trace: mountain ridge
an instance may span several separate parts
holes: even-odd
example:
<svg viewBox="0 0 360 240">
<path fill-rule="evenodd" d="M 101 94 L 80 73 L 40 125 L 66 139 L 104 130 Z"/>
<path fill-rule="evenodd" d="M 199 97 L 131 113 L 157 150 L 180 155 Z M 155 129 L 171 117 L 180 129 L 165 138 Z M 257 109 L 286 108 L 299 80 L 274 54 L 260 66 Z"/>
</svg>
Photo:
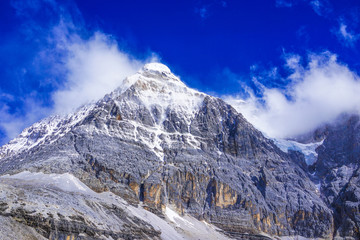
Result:
<svg viewBox="0 0 360 240">
<path fill-rule="evenodd" d="M 0 149 L 0 174 L 13 174 L 25 171 L 62 174 L 71 173 L 95 192 L 109 191 L 135 206 L 140 205 L 159 216 L 163 216 L 169 206 L 177 212 L 205 221 L 219 228 L 229 237 L 241 239 L 250 239 L 267 238 L 266 233 L 270 236 L 301 236 L 309 238 L 334 238 L 334 222 L 332 210 L 325 204 L 317 187 L 306 170 L 292 154 L 281 151 L 274 143 L 257 130 L 239 113 L 224 101 L 189 88 L 164 65 L 156 64 L 149 64 L 136 74 L 127 78 L 122 86 L 95 103 L 85 107 L 76 114 L 61 118 L 54 117 L 24 131 L 18 140 L 14 140 Z M 49 227 L 46 234 L 56 234 L 56 228 Z M 55 127 L 43 130 L 42 126 L 47 126 L 49 120 Z M 81 234 L 67 230 L 66 234 Z"/>
</svg>

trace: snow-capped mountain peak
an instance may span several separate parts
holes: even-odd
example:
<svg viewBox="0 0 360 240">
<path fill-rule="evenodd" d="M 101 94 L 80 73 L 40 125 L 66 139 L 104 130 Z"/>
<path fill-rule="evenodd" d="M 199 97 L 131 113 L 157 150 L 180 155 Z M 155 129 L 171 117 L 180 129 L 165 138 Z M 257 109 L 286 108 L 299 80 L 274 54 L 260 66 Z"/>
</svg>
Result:
<svg viewBox="0 0 360 240">
<path fill-rule="evenodd" d="M 160 82 L 167 82 L 167 84 L 175 84 L 180 85 L 184 87 L 186 87 L 186 85 L 181 81 L 179 77 L 175 76 L 167 66 L 163 64 L 159 63 L 149 63 L 144 65 L 142 69 L 136 74 L 134 75 L 140 75 L 144 77 L 150 78 L 154 80 L 156 80 Z"/>
<path fill-rule="evenodd" d="M 114 102 L 119 110 L 119 114 L 124 116 L 123 120 L 129 122 L 135 129 L 134 134 L 130 136 L 122 136 L 126 138 L 134 139 L 146 145 L 155 152 L 157 156 L 161 159 L 163 158 L 163 149 L 161 145 L 165 142 L 170 143 L 175 136 L 184 134 L 193 141 L 192 145 L 196 145 L 197 149 L 199 144 L 189 132 L 191 122 L 200 108 L 206 95 L 196 90 L 190 88 L 171 72 L 167 66 L 157 63 L 151 63 L 145 65 L 140 71 L 126 79 L 125 82 L 132 85 L 126 90 L 122 89 L 110 97 Z M 143 121 L 133 117 L 140 112 L 146 115 L 151 115 L 152 120 L 146 121 L 146 126 L 141 125 Z M 181 125 L 180 133 L 173 129 L 169 136 L 168 127 L 169 122 L 173 121 L 174 118 L 178 119 L 175 125 Z M 138 131 L 148 131 L 150 138 L 145 137 Z"/>
<path fill-rule="evenodd" d="M 171 72 L 171 71 L 166 65 L 159 63 L 147 63 L 149 64 L 145 64 L 143 68 L 143 71 L 158 73 L 165 73 L 170 74 Z"/>
<path fill-rule="evenodd" d="M 174 75 L 167 66 L 159 63 L 148 63 L 138 73 L 130 77 L 134 83 L 133 85 L 137 95 L 145 106 L 150 110 L 152 106 L 156 105 L 161 107 L 163 111 L 171 109 L 180 112 L 187 113 L 186 115 L 193 113 L 199 108 L 205 96 L 206 95 L 188 87 L 180 79 L 180 78 Z"/>
<path fill-rule="evenodd" d="M 54 141 L 68 132 L 77 124 L 86 118 L 100 103 L 104 104 L 110 101 L 114 101 L 120 109 L 124 107 L 124 103 L 129 112 L 134 107 L 133 111 L 135 112 L 138 104 L 146 107 L 150 112 L 155 108 L 161 112 L 160 121 L 159 119 L 157 128 L 162 129 L 162 125 L 166 118 L 168 112 L 174 112 L 188 124 L 200 107 L 206 94 L 204 94 L 188 87 L 176 76 L 171 71 L 168 67 L 160 63 L 147 63 L 143 68 L 133 75 L 124 79 L 119 87 L 99 101 L 85 106 L 76 111 L 65 116 L 51 116 L 36 123 L 32 126 L 24 130 L 19 136 L 0 148 L 0 157 L 7 156 L 29 150 L 36 146 Z M 124 95 L 128 94 L 135 96 L 140 102 L 136 103 L 131 101 Z"/>
</svg>

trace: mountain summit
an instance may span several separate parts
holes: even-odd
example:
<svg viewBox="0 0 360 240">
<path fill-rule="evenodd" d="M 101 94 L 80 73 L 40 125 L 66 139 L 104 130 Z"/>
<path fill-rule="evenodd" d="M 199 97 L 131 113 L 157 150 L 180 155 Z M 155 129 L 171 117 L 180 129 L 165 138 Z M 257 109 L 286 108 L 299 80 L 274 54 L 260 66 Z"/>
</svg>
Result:
<svg viewBox="0 0 360 240">
<path fill-rule="evenodd" d="M 233 108 L 222 100 L 189 88 L 164 65 L 157 63 L 151 63 L 145 65 L 138 73 L 125 79 L 120 87 L 100 100 L 66 116 L 54 116 L 43 120 L 24 130 L 19 136 L 0 149 L 0 174 L 4 175 L 0 180 L 2 191 L 0 195 L 0 222 L 8 222 L 5 229 L 12 229 L 11 225 L 24 229 L 28 235 L 56 239 L 72 236 L 77 239 L 180 239 L 184 237 L 188 239 L 270 239 L 274 237 L 301 236 L 308 238 L 333 238 L 336 231 L 332 209 L 325 202 L 307 170 L 299 163 L 300 153 L 284 153 L 272 141 L 266 138 Z M 66 188 L 61 182 L 67 182 Z"/>
<path fill-rule="evenodd" d="M 182 118 L 187 119 L 198 110 L 205 96 L 205 94 L 196 91 L 189 88 L 164 65 L 159 63 L 148 63 L 137 73 L 125 79 L 119 87 L 111 93 L 107 95 L 96 103 L 86 105 L 74 113 L 69 114 L 65 116 L 58 115 L 47 118 L 39 122 L 24 130 L 17 138 L 0 148 L 0 156 L 6 156 L 28 150 L 51 139 L 55 139 L 60 135 L 62 135 L 71 130 L 71 128 L 83 120 L 97 106 L 105 104 L 109 102 L 117 103 L 118 105 L 125 104 L 127 108 L 136 107 L 140 104 L 149 110 L 153 109 L 157 114 L 156 119 L 158 124 L 165 120 L 165 111 L 172 109 L 182 115 Z M 118 98 L 124 94 L 131 95 L 132 101 L 125 101 L 124 98 Z"/>
<path fill-rule="evenodd" d="M 163 74 L 161 73 L 167 74 L 171 74 L 171 70 L 165 65 L 160 63 L 147 63 L 149 64 L 145 64 L 143 68 L 143 71 L 152 72 L 159 74 Z"/>
</svg>

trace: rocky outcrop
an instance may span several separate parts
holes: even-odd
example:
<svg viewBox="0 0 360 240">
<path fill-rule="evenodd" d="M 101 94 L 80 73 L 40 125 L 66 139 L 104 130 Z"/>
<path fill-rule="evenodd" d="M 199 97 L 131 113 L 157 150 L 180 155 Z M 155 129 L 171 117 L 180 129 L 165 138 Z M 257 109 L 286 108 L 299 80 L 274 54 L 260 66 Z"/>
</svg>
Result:
<svg viewBox="0 0 360 240">
<path fill-rule="evenodd" d="M 154 229 L 150 224 L 135 216 L 128 210 L 128 206 L 114 195 L 108 193 L 101 195 L 96 195 L 88 192 L 80 193 L 66 191 L 50 185 L 43 187 L 39 183 L 17 179 L 12 179 L 4 178 L 0 180 L 0 221 L 8 222 L 2 231 L 10 231 L 11 229 L 20 228 L 22 232 L 1 235 L 1 239 L 11 239 L 10 236 L 13 235 L 15 239 L 127 239 L 160 239 L 161 232 Z"/>
<path fill-rule="evenodd" d="M 359 116 L 344 116 L 335 124 L 329 125 L 323 128 L 326 136 L 323 144 L 317 149 L 318 155 L 318 160 L 315 166 L 316 168 L 315 176 L 319 178 L 321 186 L 321 196 L 328 205 L 334 211 L 335 227 L 335 232 L 334 234 L 337 239 L 345 238 L 350 239 L 360 239 L 360 221 L 359 214 L 360 196 L 359 192 L 360 186 L 359 172 L 360 154 L 360 139 Z"/>
</svg>

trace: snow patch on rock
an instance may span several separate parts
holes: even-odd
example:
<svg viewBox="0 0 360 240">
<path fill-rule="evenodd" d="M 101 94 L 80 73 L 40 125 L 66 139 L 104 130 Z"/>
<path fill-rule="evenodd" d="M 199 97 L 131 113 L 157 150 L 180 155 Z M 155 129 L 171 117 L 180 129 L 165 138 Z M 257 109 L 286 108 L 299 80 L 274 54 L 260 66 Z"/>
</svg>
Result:
<svg viewBox="0 0 360 240">
<path fill-rule="evenodd" d="M 306 163 L 308 165 L 313 165 L 317 160 L 318 155 L 316 151 L 316 148 L 323 144 L 323 140 L 319 142 L 303 144 L 292 140 L 280 139 L 272 139 L 277 146 L 284 152 L 288 152 L 289 150 L 298 151 L 304 154 Z"/>
<path fill-rule="evenodd" d="M 177 213 L 168 207 L 166 207 L 165 214 L 171 222 L 175 223 L 178 226 L 182 226 L 180 225 L 185 224 L 192 227 L 195 225 L 190 222 L 182 217 Z"/>
<path fill-rule="evenodd" d="M 0 177 L 1 178 L 7 178 L 24 180 L 30 183 L 32 182 L 37 183 L 41 183 L 42 187 L 54 186 L 64 191 L 70 192 L 95 193 L 77 178 L 70 173 L 58 174 L 46 174 L 39 172 L 33 172 L 25 171 L 17 174 L 11 175 L 5 175 Z"/>
<path fill-rule="evenodd" d="M 162 69 L 165 74 L 157 75 L 148 75 L 146 71 L 141 71 L 130 78 L 133 79 L 137 79 L 134 85 L 137 91 L 137 95 L 145 106 L 150 110 L 151 110 L 153 106 L 161 107 L 163 114 L 164 114 L 169 110 L 174 111 L 184 117 L 189 123 L 190 119 L 199 109 L 206 95 L 188 87 L 177 77 L 171 73 L 165 65 L 162 65 L 151 69 Z M 159 70 L 154 72 L 159 73 Z"/>
</svg>

